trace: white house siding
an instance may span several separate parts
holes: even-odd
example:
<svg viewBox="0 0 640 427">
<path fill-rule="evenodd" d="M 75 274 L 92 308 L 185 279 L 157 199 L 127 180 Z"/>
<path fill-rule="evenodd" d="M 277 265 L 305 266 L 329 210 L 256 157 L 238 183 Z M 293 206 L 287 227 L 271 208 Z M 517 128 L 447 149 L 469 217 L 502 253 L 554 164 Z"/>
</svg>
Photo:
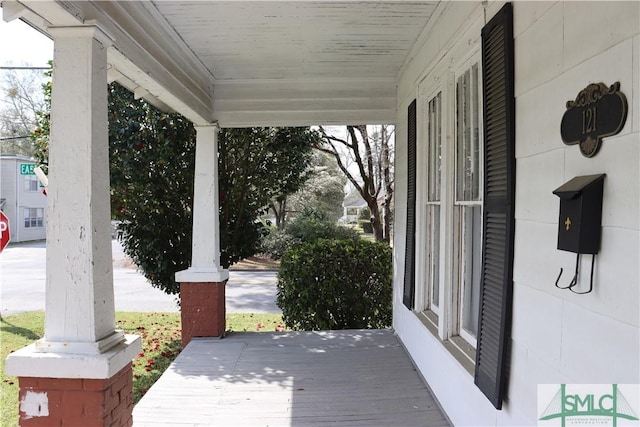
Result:
<svg viewBox="0 0 640 427">
<path fill-rule="evenodd" d="M 0 165 L 0 198 L 4 199 L 2 210 L 9 220 L 11 237 L 16 236 L 16 228 L 17 224 L 15 220 L 16 216 L 16 181 L 17 177 L 15 171 L 15 159 L 2 158 Z"/>
<path fill-rule="evenodd" d="M 0 197 L 5 199 L 3 211 L 10 221 L 11 242 L 18 242 L 45 239 L 46 235 L 45 227 L 46 217 L 46 209 L 47 201 L 46 197 L 42 194 L 40 184 L 38 184 L 38 191 L 26 191 L 24 182 L 25 176 L 20 174 L 20 165 L 24 163 L 34 164 L 35 162 L 26 157 L 18 156 L 3 156 L 1 160 L 1 166 Z M 43 209 L 43 227 L 25 228 L 24 213 L 25 208 L 39 208 Z"/>
<path fill-rule="evenodd" d="M 394 327 L 454 425 L 537 425 L 537 385 L 548 383 L 640 383 L 640 274 L 638 263 L 640 256 L 640 2 L 514 2 L 514 9 L 517 179 L 513 309 L 510 368 L 507 396 L 501 411 L 495 409 L 474 384 L 473 378 L 419 319 L 402 304 L 406 206 L 406 145 L 398 142 L 396 149 L 397 184 L 396 189 Z M 557 250 L 559 199 L 551 192 L 574 176 L 605 173 L 601 249 L 596 259 L 593 293 L 580 295 L 553 287 L 561 266 L 565 271 L 560 284 L 569 284 L 575 263 L 575 254 Z M 414 98 L 421 99 L 420 88 L 432 85 L 428 80 L 438 76 L 479 41 L 481 28 L 504 3 L 489 3 L 485 16 L 481 3 L 451 3 L 404 71 L 399 84 L 397 129 L 398 141 L 406 141 L 407 106 Z M 564 146 L 560 136 L 560 124 L 566 101 L 575 99 L 578 92 L 590 83 L 602 82 L 608 85 L 618 81 L 628 101 L 629 110 L 625 127 L 618 135 L 604 139 L 600 152 L 593 158 L 582 157 L 577 146 Z M 582 256 L 580 289 L 587 289 L 591 256 Z M 424 163 L 418 154 L 418 182 L 424 178 Z M 418 115 L 418 153 L 426 140 L 420 135 L 420 109 Z M 422 227 L 419 214 L 416 227 Z"/>
</svg>

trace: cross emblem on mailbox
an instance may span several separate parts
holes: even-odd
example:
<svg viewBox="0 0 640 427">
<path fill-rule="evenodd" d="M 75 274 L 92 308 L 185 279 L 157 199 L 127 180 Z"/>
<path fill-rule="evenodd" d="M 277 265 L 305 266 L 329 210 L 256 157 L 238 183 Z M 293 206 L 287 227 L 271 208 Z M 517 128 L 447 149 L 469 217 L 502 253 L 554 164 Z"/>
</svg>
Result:
<svg viewBox="0 0 640 427">
<path fill-rule="evenodd" d="M 566 229 L 568 232 L 570 228 L 572 223 L 571 219 L 568 216 L 566 220 L 564 223 L 566 227 Z"/>
</svg>

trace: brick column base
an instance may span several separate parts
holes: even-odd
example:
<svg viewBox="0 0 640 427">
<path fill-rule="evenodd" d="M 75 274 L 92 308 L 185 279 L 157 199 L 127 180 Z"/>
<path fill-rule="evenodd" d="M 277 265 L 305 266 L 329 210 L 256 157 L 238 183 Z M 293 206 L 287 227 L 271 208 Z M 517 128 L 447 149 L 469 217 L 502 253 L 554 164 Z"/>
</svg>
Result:
<svg viewBox="0 0 640 427">
<path fill-rule="evenodd" d="M 180 284 L 181 311 L 182 333 L 182 342 L 183 348 L 195 337 L 220 337 L 224 336 L 226 326 L 225 313 L 226 315 L 225 300 L 225 282 L 185 282 Z"/>
<path fill-rule="evenodd" d="M 129 427 L 133 425 L 132 413 L 133 407 L 133 385 L 132 364 L 129 363 L 113 377 L 106 379 L 78 379 L 19 377 L 20 426 L 24 427 L 41 426 L 80 426 L 87 427 L 100 426 L 124 426 Z"/>
</svg>

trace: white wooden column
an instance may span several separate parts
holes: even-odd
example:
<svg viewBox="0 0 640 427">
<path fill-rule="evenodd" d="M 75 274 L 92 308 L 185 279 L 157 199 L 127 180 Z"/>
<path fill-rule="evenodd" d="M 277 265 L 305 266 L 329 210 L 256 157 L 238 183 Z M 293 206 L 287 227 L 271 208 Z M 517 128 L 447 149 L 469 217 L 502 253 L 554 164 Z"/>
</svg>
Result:
<svg viewBox="0 0 640 427">
<path fill-rule="evenodd" d="M 208 282 L 213 283 L 225 281 L 228 277 L 228 271 L 221 268 L 220 263 L 218 167 L 218 139 L 219 127 L 214 124 L 209 126 L 196 126 L 196 151 L 193 204 L 192 263 L 189 269 L 176 273 L 176 281 L 181 283 Z"/>
<path fill-rule="evenodd" d="M 51 28 L 50 32 L 54 38 L 54 62 L 51 113 L 51 138 L 49 152 L 49 180 L 48 193 L 46 304 L 44 338 L 7 361 L 7 370 L 18 376 L 37 376 L 61 378 L 109 378 L 134 358 L 140 346 L 139 337 L 127 336 L 115 328 L 115 317 L 110 226 L 110 205 L 107 118 L 107 49 L 112 40 L 95 25 L 76 27 Z"/>
</svg>

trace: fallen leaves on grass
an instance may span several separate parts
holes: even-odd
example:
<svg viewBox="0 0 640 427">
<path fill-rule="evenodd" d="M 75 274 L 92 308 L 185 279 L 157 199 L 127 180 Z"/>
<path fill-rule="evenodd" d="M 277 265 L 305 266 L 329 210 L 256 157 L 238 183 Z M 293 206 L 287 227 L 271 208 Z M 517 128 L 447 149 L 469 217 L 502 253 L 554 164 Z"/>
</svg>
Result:
<svg viewBox="0 0 640 427">
<path fill-rule="evenodd" d="M 133 363 L 134 403 L 137 403 L 140 399 L 157 380 L 179 354 L 182 349 L 181 342 L 180 318 L 178 313 L 148 313 L 135 323 L 119 320 L 118 327 L 139 335 L 141 339 L 141 349 Z"/>
</svg>

